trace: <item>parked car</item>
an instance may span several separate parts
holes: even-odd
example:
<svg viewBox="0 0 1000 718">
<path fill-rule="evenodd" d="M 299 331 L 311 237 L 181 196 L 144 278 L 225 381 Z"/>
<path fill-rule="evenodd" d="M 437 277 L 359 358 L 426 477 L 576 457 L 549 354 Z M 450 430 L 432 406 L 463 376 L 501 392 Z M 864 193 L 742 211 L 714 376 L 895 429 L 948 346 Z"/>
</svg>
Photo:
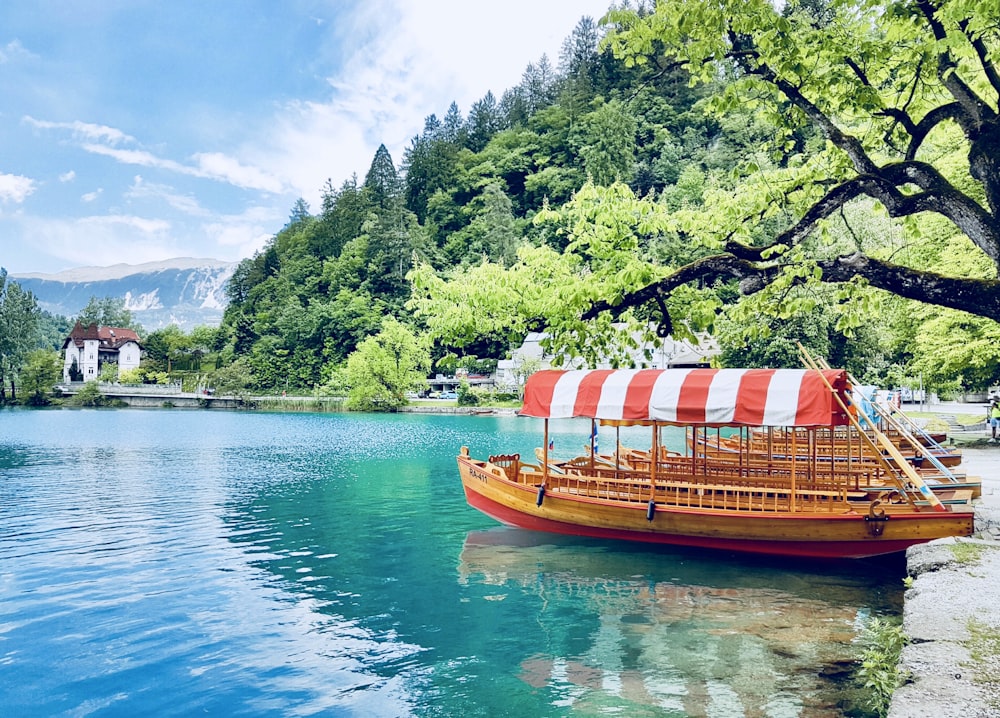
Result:
<svg viewBox="0 0 1000 718">
<path fill-rule="evenodd" d="M 924 402 L 924 391 L 920 389 L 912 389 L 908 387 L 900 387 L 897 390 L 900 401 L 904 403 Z"/>
<path fill-rule="evenodd" d="M 453 391 L 445 391 L 440 394 L 440 399 L 447 399 L 456 400 L 458 397 L 457 393 Z"/>
</svg>

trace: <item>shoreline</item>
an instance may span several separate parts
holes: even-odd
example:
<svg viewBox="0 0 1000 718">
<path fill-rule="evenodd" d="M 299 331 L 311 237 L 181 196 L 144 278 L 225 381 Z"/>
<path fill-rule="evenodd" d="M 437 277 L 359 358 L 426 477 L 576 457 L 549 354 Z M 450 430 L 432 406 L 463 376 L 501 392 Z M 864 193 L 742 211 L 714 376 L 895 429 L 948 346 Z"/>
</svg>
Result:
<svg viewBox="0 0 1000 718">
<path fill-rule="evenodd" d="M 899 667 L 909 678 L 893 695 L 888 718 L 1000 718 L 1000 628 L 1000 444 L 987 444 L 985 432 L 952 442 L 963 451 L 962 469 L 982 479 L 982 495 L 976 502 L 976 537 L 943 539 L 911 547 L 906 554 L 908 585 L 904 594 L 903 628 L 910 641 L 901 654 Z"/>
</svg>

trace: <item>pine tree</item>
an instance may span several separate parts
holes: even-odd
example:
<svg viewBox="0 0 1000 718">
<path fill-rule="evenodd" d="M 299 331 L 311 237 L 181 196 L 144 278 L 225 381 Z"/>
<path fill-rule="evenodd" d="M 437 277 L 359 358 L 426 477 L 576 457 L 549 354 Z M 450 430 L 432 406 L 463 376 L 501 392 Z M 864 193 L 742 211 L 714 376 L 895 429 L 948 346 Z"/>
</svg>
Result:
<svg viewBox="0 0 1000 718">
<path fill-rule="evenodd" d="M 388 209 L 399 201 L 401 188 L 398 174 L 390 154 L 384 144 L 380 144 L 369 169 L 363 186 L 373 206 L 380 210 Z"/>
</svg>

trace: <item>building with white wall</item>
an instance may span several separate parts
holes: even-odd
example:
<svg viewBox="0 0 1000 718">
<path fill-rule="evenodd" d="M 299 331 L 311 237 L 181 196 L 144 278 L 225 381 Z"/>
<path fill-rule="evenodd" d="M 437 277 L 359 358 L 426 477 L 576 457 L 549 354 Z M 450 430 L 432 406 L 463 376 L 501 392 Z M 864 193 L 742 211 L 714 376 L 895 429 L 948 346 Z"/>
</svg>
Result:
<svg viewBox="0 0 1000 718">
<path fill-rule="evenodd" d="M 686 340 L 677 340 L 669 336 L 661 340 L 659 348 L 642 342 L 641 333 L 637 332 L 632 336 L 637 346 L 629 351 L 632 361 L 619 364 L 620 368 L 651 368 L 655 369 L 708 367 L 712 358 L 720 353 L 717 342 L 707 334 L 699 334 L 697 344 Z M 521 346 L 511 352 L 511 359 L 499 360 L 494 383 L 501 387 L 519 387 L 523 385 L 527 374 L 537 370 L 551 368 L 552 357 L 544 352 L 541 343 L 548 335 L 544 333 L 536 332 L 528 334 Z M 609 360 L 599 361 L 596 365 L 583 367 L 582 360 L 578 359 L 560 368 L 573 369 L 608 369 L 613 368 Z"/>
<path fill-rule="evenodd" d="M 64 360 L 63 380 L 67 382 L 96 380 L 105 364 L 112 363 L 117 364 L 119 376 L 124 371 L 136 368 L 140 365 L 142 348 L 137 334 L 132 329 L 102 326 L 91 324 L 86 327 L 77 322 L 63 344 Z"/>
</svg>

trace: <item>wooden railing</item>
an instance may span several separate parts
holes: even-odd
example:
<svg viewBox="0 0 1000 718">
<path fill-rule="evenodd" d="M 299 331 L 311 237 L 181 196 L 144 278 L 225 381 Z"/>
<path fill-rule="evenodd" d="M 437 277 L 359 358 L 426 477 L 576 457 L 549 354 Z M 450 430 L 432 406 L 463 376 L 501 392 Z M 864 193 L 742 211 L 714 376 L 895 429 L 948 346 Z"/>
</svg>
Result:
<svg viewBox="0 0 1000 718">
<path fill-rule="evenodd" d="M 562 473 L 549 472 L 546 477 L 537 467 L 522 466 L 517 481 L 537 486 L 544 481 L 547 493 L 565 493 L 602 500 L 644 503 L 651 499 L 659 504 L 688 508 L 706 508 L 745 511 L 803 511 L 842 512 L 850 509 L 850 500 L 864 500 L 865 492 L 853 489 L 845 482 L 810 481 L 799 475 L 793 483 L 791 473 L 768 471 L 751 472 L 742 467 L 710 466 L 708 471 L 695 475 L 686 467 L 681 468 L 660 464 L 656 476 L 651 479 L 649 470 L 577 467 L 565 468 Z"/>
</svg>

